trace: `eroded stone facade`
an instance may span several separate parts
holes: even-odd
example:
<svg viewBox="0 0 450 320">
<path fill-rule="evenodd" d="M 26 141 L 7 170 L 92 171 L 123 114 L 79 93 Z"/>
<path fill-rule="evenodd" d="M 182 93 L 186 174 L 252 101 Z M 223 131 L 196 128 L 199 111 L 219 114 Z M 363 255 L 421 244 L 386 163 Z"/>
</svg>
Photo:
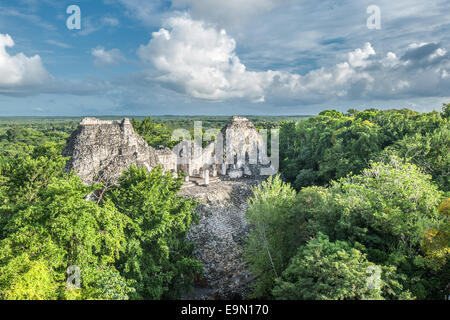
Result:
<svg viewBox="0 0 450 320">
<path fill-rule="evenodd" d="M 84 183 L 91 184 L 99 182 L 110 183 L 116 183 L 123 171 L 129 168 L 132 164 L 144 167 L 150 170 L 160 163 L 156 151 L 146 143 L 144 139 L 135 132 L 129 119 L 124 119 L 120 121 L 104 121 L 93 118 L 85 118 L 80 123 L 76 131 L 72 133 L 63 151 L 63 156 L 71 157 L 67 163 L 65 170 L 69 171 L 74 170 Z"/>
<path fill-rule="evenodd" d="M 66 170 L 74 170 L 86 184 L 100 182 L 115 183 L 120 176 L 123 170 L 128 169 L 131 164 L 146 167 L 149 171 L 158 164 L 176 176 L 181 171 L 187 175 L 185 186 L 189 187 L 195 184 L 207 185 L 215 181 L 221 176 L 231 179 L 264 176 L 275 174 L 278 169 L 268 157 L 265 139 L 247 118 L 235 116 L 222 130 L 216 132 L 215 140 L 202 149 L 201 140 L 185 140 L 176 145 L 172 150 L 166 147 L 152 148 L 135 132 L 129 119 L 124 119 L 120 121 L 105 121 L 94 118 L 84 118 L 77 129 L 70 137 L 62 155 L 71 157 L 66 166 Z"/>
<path fill-rule="evenodd" d="M 166 165 L 166 169 L 172 168 L 176 166 L 177 171 L 181 171 L 192 177 L 199 177 L 205 179 L 205 171 L 210 177 L 223 176 L 232 179 L 273 175 L 277 172 L 278 164 L 274 164 L 272 160 L 267 155 L 266 139 L 256 129 L 251 121 L 244 117 L 235 116 L 222 130 L 216 132 L 215 137 L 215 141 L 210 143 L 203 149 L 198 140 L 193 141 L 185 140 L 176 145 L 173 150 L 174 155 L 171 163 Z M 271 148 L 277 152 L 275 148 Z"/>
</svg>

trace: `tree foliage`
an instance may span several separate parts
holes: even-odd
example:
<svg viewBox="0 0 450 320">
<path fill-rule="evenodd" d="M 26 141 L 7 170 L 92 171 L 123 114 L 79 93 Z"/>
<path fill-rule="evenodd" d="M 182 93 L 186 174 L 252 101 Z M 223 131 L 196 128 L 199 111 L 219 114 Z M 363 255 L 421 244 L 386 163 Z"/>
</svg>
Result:
<svg viewBox="0 0 450 320">
<path fill-rule="evenodd" d="M 173 179 L 170 172 L 163 173 L 161 167 L 154 168 L 150 173 L 144 168 L 137 168 L 133 166 L 119 180 L 120 185 L 109 192 L 107 196 L 116 206 L 120 212 L 124 213 L 130 220 L 130 224 L 126 234 L 127 242 L 124 253 L 119 262 L 119 269 L 125 277 L 136 280 L 136 298 L 150 299 L 171 298 L 178 297 L 184 291 L 192 287 L 195 274 L 201 273 L 201 264 L 188 256 L 192 255 L 193 246 L 184 239 L 191 224 L 197 220 L 194 210 L 197 202 L 190 200 L 186 200 L 181 196 L 177 194 L 182 184 L 181 179 Z"/>
<path fill-rule="evenodd" d="M 421 243 L 428 230 L 436 228 L 444 223 L 444 219 L 437 211 L 442 194 L 431 181 L 431 176 L 424 174 L 414 165 L 403 162 L 394 156 L 388 162 L 372 163 L 358 175 L 351 175 L 331 184 L 328 188 L 320 187 L 312 187 L 300 189 L 294 201 L 275 201 L 276 195 L 267 202 L 271 204 L 267 214 L 265 229 L 271 231 L 267 236 L 267 243 L 277 243 L 271 251 L 284 253 L 282 261 L 278 266 L 277 273 L 271 271 L 267 259 L 251 260 L 253 273 L 258 276 L 258 283 L 264 279 L 264 290 L 255 290 L 255 296 L 260 297 L 267 296 L 272 289 L 276 278 L 280 278 L 280 269 L 284 271 L 295 254 L 291 248 L 303 248 L 310 239 L 317 238 L 319 234 L 325 234 L 332 242 L 345 241 L 349 247 L 361 251 L 370 263 L 395 270 L 395 279 L 403 292 L 393 289 L 382 297 L 393 299 L 407 297 L 402 294 L 411 292 L 412 296 L 421 299 L 439 297 L 448 280 L 445 267 L 439 268 L 431 267 L 427 262 Z M 256 245 L 259 241 L 259 256 L 263 257 L 263 241 L 259 240 L 257 223 L 251 220 L 253 227 L 250 237 Z M 298 264 L 291 268 L 292 274 L 303 272 Z M 269 193 L 272 188 L 269 182 L 260 193 Z M 254 256 L 258 256 L 256 251 L 251 245 L 246 251 Z M 335 292 L 327 296 L 346 297 Z M 281 294 L 277 297 L 290 298 L 286 294 L 289 290 Z M 307 252 L 302 250 L 300 255 L 304 256 Z M 340 290 L 338 286 L 334 286 L 334 290 Z M 255 210 L 250 206 L 249 211 Z"/>
<path fill-rule="evenodd" d="M 331 180 L 335 180 L 345 176 L 350 173 L 358 173 L 368 167 L 370 160 L 379 159 L 381 154 L 387 147 L 391 147 L 389 154 L 396 151 L 402 156 L 413 159 L 413 163 L 424 167 L 436 180 L 445 191 L 449 191 L 448 175 L 449 155 L 449 132 L 447 110 L 446 106 L 442 113 L 434 112 L 421 114 L 407 109 L 382 111 L 371 109 L 359 112 L 355 110 L 351 110 L 345 115 L 337 111 L 323 111 L 319 115 L 297 123 L 285 122 L 281 124 L 280 133 L 280 167 L 284 177 L 293 184 L 296 189 L 313 185 L 327 185 Z"/>
<path fill-rule="evenodd" d="M 149 173 L 144 169 L 131 168 L 124 175 L 119 186 L 110 191 L 106 197 L 97 201 L 89 200 L 92 194 L 101 189 L 101 185 L 87 186 L 73 173 L 64 173 L 63 168 L 67 160 L 60 156 L 58 147 L 52 143 L 33 149 L 31 154 L 18 155 L 0 162 L 0 267 L 0 298 L 7 299 L 121 299 L 136 298 L 155 299 L 167 297 L 177 297 L 191 286 L 195 274 L 202 272 L 199 263 L 191 258 L 192 247 L 182 238 L 195 218 L 192 213 L 195 203 L 181 198 L 177 194 L 182 182 L 172 179 L 170 174 L 166 175 L 158 168 Z M 72 289 L 67 286 L 67 269 L 71 266 L 77 266 L 81 272 L 81 289 Z"/>
<path fill-rule="evenodd" d="M 448 198 L 443 200 L 438 209 L 439 213 L 442 217 L 442 221 L 440 225 L 434 229 L 430 229 L 425 235 L 422 240 L 423 249 L 426 255 L 432 266 L 441 267 L 445 265 L 448 261 L 450 256 L 450 223 L 449 219 L 450 213 L 450 198 Z"/>
<path fill-rule="evenodd" d="M 132 119 L 132 123 L 134 128 L 136 132 L 144 138 L 149 145 L 153 147 L 157 147 L 161 145 L 168 147 L 173 148 L 177 142 L 171 140 L 172 135 L 172 131 L 167 126 L 163 125 L 165 124 L 154 122 L 150 116 L 140 121 L 136 119 Z"/>
<path fill-rule="evenodd" d="M 289 265 L 278 280 L 273 290 L 274 297 L 278 299 L 319 300 L 342 300 L 353 299 L 364 300 L 368 299 L 377 300 L 389 297 L 390 293 L 403 289 L 396 279 L 395 268 L 382 267 L 368 261 L 365 255 L 360 251 L 351 247 L 349 243 L 342 241 L 330 242 L 327 236 L 319 233 L 317 238 L 308 241 L 306 245 L 301 246 Z M 405 292 L 401 297 L 406 299 L 411 296 Z"/>
<path fill-rule="evenodd" d="M 248 221 L 252 224 L 253 228 L 247 241 L 246 248 L 246 255 L 247 261 L 251 263 L 251 270 L 257 278 L 254 294 L 255 297 L 266 297 L 270 296 L 270 291 L 273 286 L 275 278 L 279 276 L 284 269 L 292 253 L 296 248 L 294 243 L 290 241 L 294 230 L 293 226 L 289 224 L 290 219 L 285 215 L 289 215 L 289 209 L 290 203 L 295 199 L 295 191 L 291 188 L 289 184 L 283 183 L 277 175 L 275 178 L 269 177 L 269 179 L 253 189 L 253 196 L 249 201 L 249 205 L 246 214 Z"/>
</svg>

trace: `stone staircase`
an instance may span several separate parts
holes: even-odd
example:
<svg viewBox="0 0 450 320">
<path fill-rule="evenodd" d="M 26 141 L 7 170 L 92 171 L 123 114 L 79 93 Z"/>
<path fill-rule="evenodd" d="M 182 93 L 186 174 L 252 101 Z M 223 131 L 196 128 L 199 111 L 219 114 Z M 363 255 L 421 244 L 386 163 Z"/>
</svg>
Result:
<svg viewBox="0 0 450 320">
<path fill-rule="evenodd" d="M 182 188 L 187 188 L 195 186 L 204 186 L 205 181 L 206 180 L 202 178 L 197 176 L 190 176 L 188 182 L 184 182 Z M 221 181 L 220 178 L 216 176 L 217 177 L 209 177 L 209 184 L 216 183 Z"/>
<path fill-rule="evenodd" d="M 187 188 L 191 187 L 196 186 L 196 184 L 190 181 L 186 182 L 187 181 L 183 182 L 182 190 L 183 188 Z"/>
</svg>

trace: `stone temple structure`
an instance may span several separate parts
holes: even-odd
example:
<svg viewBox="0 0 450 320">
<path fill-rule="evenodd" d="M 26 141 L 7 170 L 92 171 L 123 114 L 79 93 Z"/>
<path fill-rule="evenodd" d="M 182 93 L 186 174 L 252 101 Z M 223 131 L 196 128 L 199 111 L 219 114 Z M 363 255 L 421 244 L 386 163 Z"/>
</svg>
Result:
<svg viewBox="0 0 450 320">
<path fill-rule="evenodd" d="M 183 140 L 171 150 L 165 147 L 152 148 L 135 132 L 129 119 L 124 119 L 120 121 L 104 121 L 93 118 L 86 118 L 82 120 L 77 129 L 70 137 L 62 155 L 71 157 L 66 166 L 66 170 L 74 170 L 86 184 L 98 182 L 115 183 L 123 171 L 133 164 L 145 167 L 149 170 L 159 165 L 176 175 L 181 171 L 186 174 L 186 187 L 196 184 L 206 185 L 218 180 L 220 176 L 234 179 L 248 177 L 265 176 L 275 174 L 278 168 L 267 156 L 266 142 L 263 136 L 259 134 L 252 122 L 245 118 L 236 116 L 220 131 L 214 132 L 215 140 L 204 148 L 201 147 L 202 140 Z"/>
<path fill-rule="evenodd" d="M 91 184 L 98 182 L 112 183 L 116 182 L 124 170 L 129 168 L 133 164 L 139 166 L 143 166 L 150 170 L 160 163 L 156 151 L 146 143 L 146 141 L 135 132 L 129 119 L 124 119 L 121 121 L 103 121 L 93 118 L 85 118 L 81 122 L 75 132 L 72 133 L 63 151 L 63 156 L 71 157 L 66 165 L 66 170 L 74 170 L 84 183 Z"/>
<path fill-rule="evenodd" d="M 156 151 L 164 161 L 162 164 L 166 170 L 177 172 L 182 171 L 188 176 L 187 181 L 199 178 L 210 181 L 209 177 L 215 178 L 219 176 L 235 179 L 239 178 L 248 177 L 266 176 L 276 174 L 278 167 L 278 163 L 274 163 L 267 155 L 266 139 L 258 132 L 251 121 L 243 117 L 234 116 L 232 120 L 221 130 L 209 132 L 215 137 L 215 141 L 210 143 L 204 148 L 201 147 L 201 140 L 185 140 L 181 142 L 173 148 L 171 157 L 168 148 Z M 278 154 L 276 146 L 272 145 L 272 153 Z"/>
</svg>

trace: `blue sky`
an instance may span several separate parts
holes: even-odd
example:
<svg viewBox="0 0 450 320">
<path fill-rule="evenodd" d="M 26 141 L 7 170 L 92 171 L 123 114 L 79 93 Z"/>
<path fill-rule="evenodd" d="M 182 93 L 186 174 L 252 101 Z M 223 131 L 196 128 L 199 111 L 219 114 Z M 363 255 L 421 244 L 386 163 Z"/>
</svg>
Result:
<svg viewBox="0 0 450 320">
<path fill-rule="evenodd" d="M 261 115 L 316 114 L 325 109 L 335 108 L 342 111 L 374 107 L 383 109 L 405 107 L 420 111 L 440 110 L 443 102 L 450 102 L 450 1 L 384 0 L 361 1 L 263 0 L 100 0 L 96 1 L 30 0 L 1 0 L 0 5 L 0 116 L 163 115 L 212 115 L 257 114 Z M 81 9 L 81 30 L 68 30 L 66 8 L 75 4 Z M 367 7 L 375 4 L 380 10 L 380 30 L 367 27 Z"/>
</svg>

